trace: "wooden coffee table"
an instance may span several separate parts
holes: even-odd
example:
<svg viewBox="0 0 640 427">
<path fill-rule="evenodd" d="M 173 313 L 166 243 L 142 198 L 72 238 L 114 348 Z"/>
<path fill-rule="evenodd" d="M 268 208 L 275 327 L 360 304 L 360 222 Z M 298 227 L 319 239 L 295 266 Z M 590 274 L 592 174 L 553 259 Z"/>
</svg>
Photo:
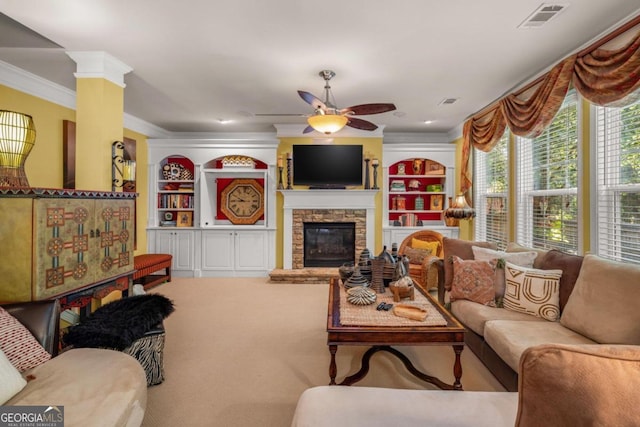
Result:
<svg viewBox="0 0 640 427">
<path fill-rule="evenodd" d="M 354 374 L 346 377 L 339 385 L 351 385 L 364 378 L 368 372 L 370 358 L 379 351 L 387 351 L 400 359 L 411 374 L 444 390 L 462 390 L 461 380 L 462 372 L 460 356 L 464 346 L 465 328 L 429 294 L 416 287 L 446 320 L 446 326 L 425 326 L 416 321 L 414 326 L 366 326 L 342 325 L 340 319 L 340 281 L 337 277 L 330 280 L 327 324 L 328 344 L 331 357 L 329 369 L 330 385 L 336 385 L 337 367 L 335 357 L 339 345 L 357 345 L 372 346 L 363 355 L 360 370 Z M 453 384 L 447 384 L 437 378 L 419 371 L 406 356 L 391 346 L 420 346 L 423 345 L 449 345 L 453 347 L 455 358 L 453 370 L 455 380 Z"/>
</svg>

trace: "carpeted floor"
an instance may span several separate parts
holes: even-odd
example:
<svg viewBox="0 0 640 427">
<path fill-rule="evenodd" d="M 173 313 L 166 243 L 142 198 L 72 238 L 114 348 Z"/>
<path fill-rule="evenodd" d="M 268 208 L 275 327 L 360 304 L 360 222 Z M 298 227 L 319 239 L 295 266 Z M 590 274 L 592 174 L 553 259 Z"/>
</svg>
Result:
<svg viewBox="0 0 640 427">
<path fill-rule="evenodd" d="M 177 310 L 165 320 L 166 338 L 164 357 L 165 381 L 148 389 L 148 403 L 143 427 L 179 426 L 207 426 L 278 427 L 290 425 L 298 397 L 306 388 L 328 384 L 329 351 L 326 342 L 326 324 L 328 284 L 268 284 L 268 278 L 174 278 L 172 282 L 155 287 L 151 292 L 163 294 L 174 301 Z M 366 386 L 421 389 L 431 387 L 410 375 L 400 361 L 385 353 L 378 353 L 372 359 L 369 374 L 357 385 Z M 421 346 L 400 348 L 414 363 L 417 368 L 452 384 L 453 349 L 449 347 Z M 501 386 L 467 348 L 462 355 L 463 374 L 462 383 L 466 390 L 504 391 Z M 357 370 L 365 347 L 340 346 L 337 353 L 338 381 Z"/>
</svg>

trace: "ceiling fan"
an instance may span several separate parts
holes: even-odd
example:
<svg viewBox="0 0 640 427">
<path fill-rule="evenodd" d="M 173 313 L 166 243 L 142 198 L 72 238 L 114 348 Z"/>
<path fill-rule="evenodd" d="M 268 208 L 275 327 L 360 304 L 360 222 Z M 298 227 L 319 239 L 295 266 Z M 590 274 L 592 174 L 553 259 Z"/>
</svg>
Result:
<svg viewBox="0 0 640 427">
<path fill-rule="evenodd" d="M 345 126 L 368 131 L 373 131 L 379 127 L 373 123 L 353 116 L 358 115 L 365 115 L 382 113 L 392 111 L 396 109 L 395 105 L 391 103 L 379 103 L 363 104 L 340 109 L 335 104 L 329 82 L 335 75 L 335 72 L 331 70 L 323 70 L 318 73 L 325 81 L 325 97 L 324 101 L 309 92 L 298 90 L 299 96 L 314 108 L 314 114 L 308 116 L 308 121 L 309 125 L 304 129 L 303 133 L 309 133 L 316 130 L 322 133 L 329 134 L 339 131 Z"/>
</svg>

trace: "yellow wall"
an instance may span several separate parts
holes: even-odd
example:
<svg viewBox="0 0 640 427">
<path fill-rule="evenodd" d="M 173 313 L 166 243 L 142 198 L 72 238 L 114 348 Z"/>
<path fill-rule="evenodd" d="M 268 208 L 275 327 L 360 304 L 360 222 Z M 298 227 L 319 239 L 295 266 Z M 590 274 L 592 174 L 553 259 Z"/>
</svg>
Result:
<svg viewBox="0 0 640 427">
<path fill-rule="evenodd" d="M 351 137 L 349 138 L 334 138 L 332 144 L 343 145 L 351 144 L 354 145 L 362 145 L 365 156 L 370 155 L 370 158 L 382 159 L 382 138 L 363 138 Z M 276 241 L 276 268 L 283 268 L 283 207 L 284 199 L 281 193 L 277 193 L 276 198 L 276 224 L 277 228 Z M 287 177 L 286 172 L 286 161 L 287 153 L 292 153 L 292 145 L 300 145 L 317 143 L 313 138 L 305 137 L 281 137 L 277 154 L 279 158 L 281 155 L 284 161 L 283 182 L 286 188 Z M 375 248 L 368 248 L 374 253 L 379 253 L 382 249 L 382 193 L 380 190 L 375 198 L 376 207 L 375 214 L 375 227 L 376 231 L 375 240 Z M 378 173 L 378 184 L 380 187 L 381 181 L 381 173 Z M 294 189 L 299 189 L 306 188 L 305 186 L 293 186 Z M 371 179 L 373 179 L 372 171 L 370 166 Z M 365 188 L 361 185 L 360 189 Z"/>
<path fill-rule="evenodd" d="M 31 187 L 63 188 L 63 120 L 76 121 L 76 111 L 28 94 L 0 84 L 0 109 L 15 111 L 31 115 L 36 129 L 36 142 L 25 164 L 25 171 Z M 148 186 L 147 179 L 147 136 L 128 130 L 124 130 L 124 135 L 136 140 L 137 170 L 137 189 L 139 196 L 136 203 L 137 215 L 137 247 L 136 254 L 146 253 L 146 219 L 148 214 L 147 199 Z M 99 188 L 83 188 L 94 190 L 111 190 L 111 142 L 107 141 L 105 150 L 101 149 L 99 153 L 93 151 L 81 158 L 78 152 L 78 164 L 85 164 L 92 168 L 98 168 L 108 170 L 108 176 L 100 179 L 108 179 L 108 188 L 102 183 Z M 77 144 L 81 145 L 83 141 L 77 138 Z"/>
<path fill-rule="evenodd" d="M 75 111 L 30 95 L 15 90 L 0 84 L 0 109 L 15 111 L 27 114 L 32 116 L 36 130 L 36 139 L 35 144 L 25 163 L 25 170 L 30 186 L 35 187 L 61 188 L 63 184 L 63 165 L 62 154 L 63 120 L 75 121 Z"/>
</svg>

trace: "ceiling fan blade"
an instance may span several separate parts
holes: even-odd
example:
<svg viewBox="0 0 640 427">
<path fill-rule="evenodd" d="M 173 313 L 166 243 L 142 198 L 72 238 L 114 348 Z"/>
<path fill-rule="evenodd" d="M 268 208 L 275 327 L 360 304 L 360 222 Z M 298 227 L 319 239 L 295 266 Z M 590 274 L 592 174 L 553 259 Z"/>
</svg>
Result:
<svg viewBox="0 0 640 427">
<path fill-rule="evenodd" d="M 303 131 L 303 134 L 305 134 L 313 132 L 314 130 L 311 126 L 307 126 Z"/>
<path fill-rule="evenodd" d="M 370 122 L 365 120 L 349 116 L 348 119 L 347 126 L 349 126 L 353 128 L 363 130 L 372 131 L 378 128 L 378 126 L 373 123 Z"/>
<path fill-rule="evenodd" d="M 312 105 L 315 110 L 321 109 L 323 111 L 327 110 L 327 106 L 318 98 L 312 94 L 308 92 L 299 90 L 298 93 L 301 98 L 306 102 L 311 105 Z"/>
<path fill-rule="evenodd" d="M 382 113 L 392 111 L 396 109 L 395 105 L 391 103 L 372 103 L 370 104 L 364 104 L 353 106 L 340 110 L 341 114 L 365 115 Z"/>
</svg>

